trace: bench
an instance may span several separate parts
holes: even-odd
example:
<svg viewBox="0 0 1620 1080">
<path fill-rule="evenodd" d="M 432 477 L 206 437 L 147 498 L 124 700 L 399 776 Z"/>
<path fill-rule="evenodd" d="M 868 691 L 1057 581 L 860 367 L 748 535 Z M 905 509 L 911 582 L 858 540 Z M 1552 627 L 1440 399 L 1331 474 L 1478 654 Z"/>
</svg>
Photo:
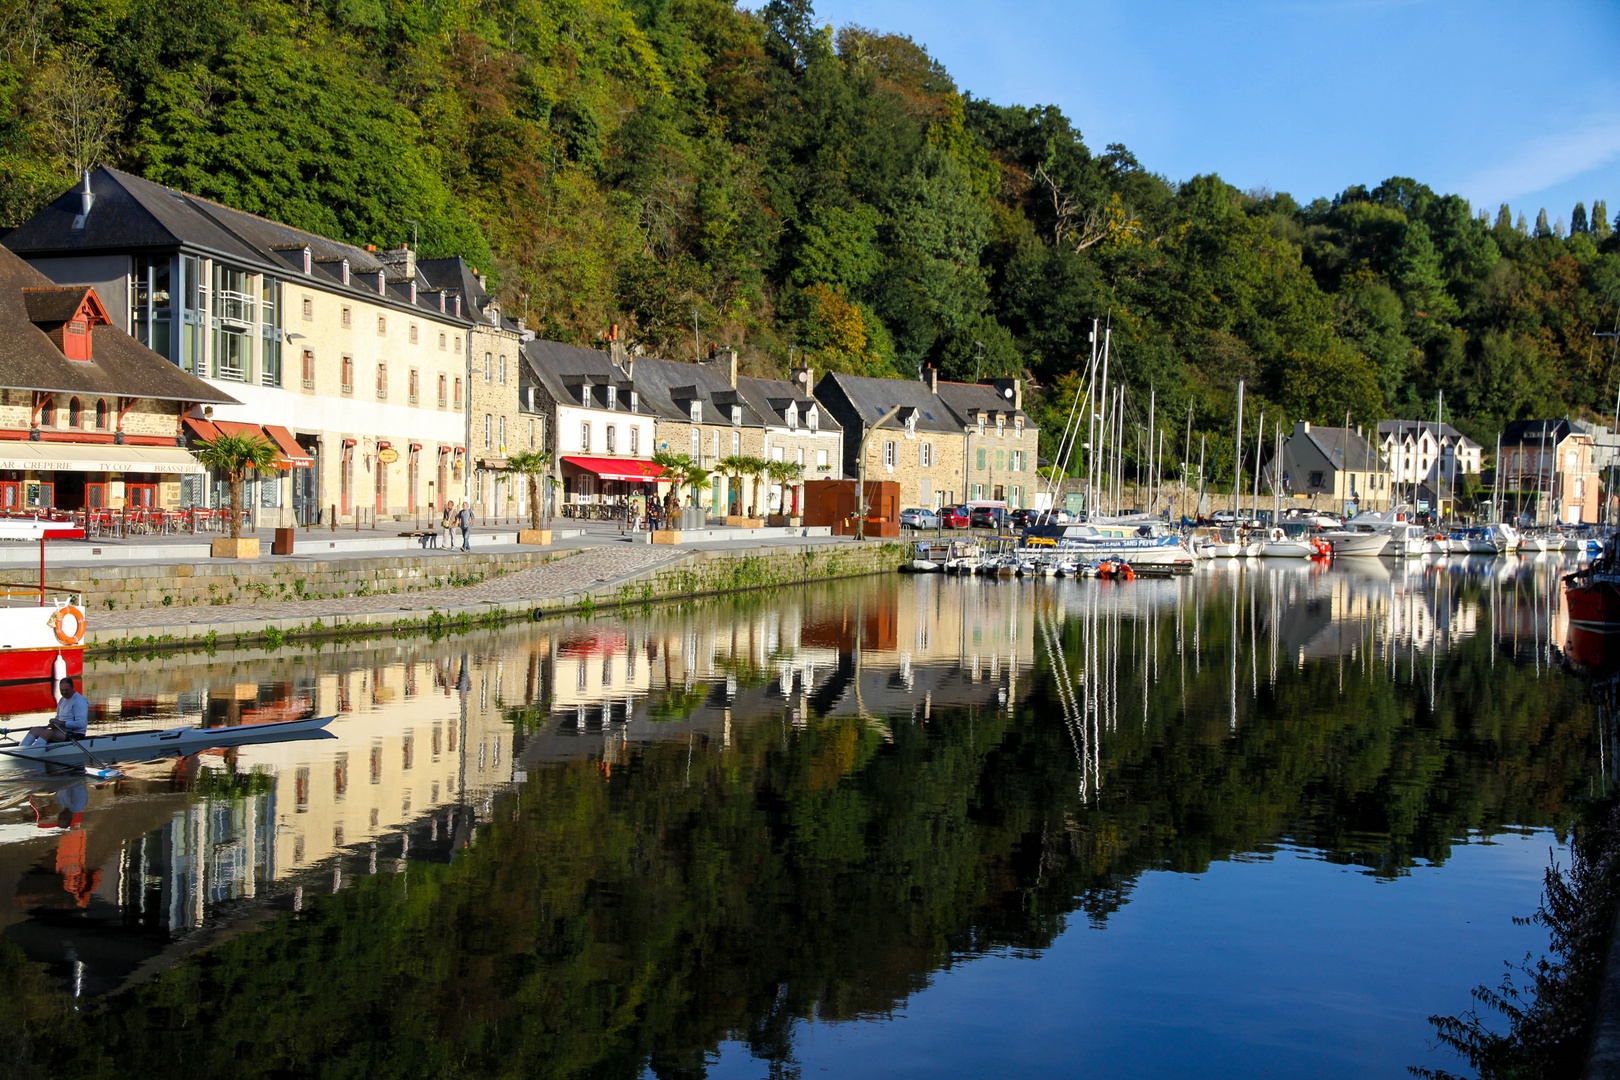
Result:
<svg viewBox="0 0 1620 1080">
<path fill-rule="evenodd" d="M 398 534 L 401 538 L 408 538 L 417 540 L 424 549 L 431 547 L 437 548 L 439 544 L 440 532 L 435 529 L 405 531 Z"/>
</svg>

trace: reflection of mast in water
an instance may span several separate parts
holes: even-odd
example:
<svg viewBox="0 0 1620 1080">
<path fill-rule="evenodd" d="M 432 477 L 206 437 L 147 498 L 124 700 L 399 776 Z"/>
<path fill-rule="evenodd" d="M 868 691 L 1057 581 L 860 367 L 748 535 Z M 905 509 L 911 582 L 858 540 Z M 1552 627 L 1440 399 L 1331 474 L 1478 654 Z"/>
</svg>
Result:
<svg viewBox="0 0 1620 1080">
<path fill-rule="evenodd" d="M 1232 586 L 1230 651 L 1230 727 L 1235 730 L 1237 722 L 1237 658 L 1239 634 L 1238 613 L 1240 602 L 1238 594 L 1238 574 L 1231 574 Z"/>
</svg>

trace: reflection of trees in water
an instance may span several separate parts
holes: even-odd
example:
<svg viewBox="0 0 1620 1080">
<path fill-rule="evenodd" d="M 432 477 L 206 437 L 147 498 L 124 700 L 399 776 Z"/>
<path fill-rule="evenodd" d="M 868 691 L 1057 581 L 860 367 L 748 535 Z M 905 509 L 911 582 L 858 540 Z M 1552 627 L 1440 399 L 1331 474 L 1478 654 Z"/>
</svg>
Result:
<svg viewBox="0 0 1620 1080">
<path fill-rule="evenodd" d="M 696 1076 L 718 1042 L 739 1038 L 783 1070 L 792 1063 L 795 1022 L 885 1014 L 961 955 L 1049 946 L 1077 910 L 1099 924 L 1126 902 L 1144 870 L 1201 871 L 1213 861 L 1289 843 L 1319 848 L 1332 860 L 1397 875 L 1418 860 L 1442 861 L 1459 836 L 1511 826 L 1564 825 L 1567 796 L 1583 789 L 1592 765 L 1591 711 L 1574 680 L 1498 660 L 1485 633 L 1419 653 L 1366 629 L 1335 656 L 1301 662 L 1288 647 L 1285 594 L 1218 583 L 1157 606 L 1123 589 L 1078 590 L 1031 610 L 1037 670 L 1008 708 L 935 708 L 929 717 L 755 718 L 729 742 L 632 744 L 608 774 L 588 759 L 547 764 L 496 804 L 475 845 L 456 861 L 358 879 L 259 932 L 239 936 L 85 1015 L 74 1014 L 9 951 L 0 953 L 6 1008 L 31 1014 L 29 1056 L 49 1075 L 265 1076 L 316 1072 L 378 1076 L 623 1075 Z"/>
</svg>

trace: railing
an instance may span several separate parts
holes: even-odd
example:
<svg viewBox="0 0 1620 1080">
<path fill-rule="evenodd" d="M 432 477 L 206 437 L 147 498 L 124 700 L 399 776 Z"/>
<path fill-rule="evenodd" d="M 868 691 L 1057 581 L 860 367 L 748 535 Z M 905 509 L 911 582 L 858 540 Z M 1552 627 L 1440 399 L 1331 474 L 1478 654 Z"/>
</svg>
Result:
<svg viewBox="0 0 1620 1080">
<path fill-rule="evenodd" d="M 250 324 L 255 321 L 256 302 L 252 295 L 228 290 L 216 290 L 214 294 L 214 314 L 221 319 Z"/>
<path fill-rule="evenodd" d="M 83 607 L 82 591 L 75 589 L 47 586 L 39 584 L 0 583 L 0 607 L 44 607 L 46 594 L 51 594 L 50 598 L 61 603 L 73 603 Z"/>
</svg>

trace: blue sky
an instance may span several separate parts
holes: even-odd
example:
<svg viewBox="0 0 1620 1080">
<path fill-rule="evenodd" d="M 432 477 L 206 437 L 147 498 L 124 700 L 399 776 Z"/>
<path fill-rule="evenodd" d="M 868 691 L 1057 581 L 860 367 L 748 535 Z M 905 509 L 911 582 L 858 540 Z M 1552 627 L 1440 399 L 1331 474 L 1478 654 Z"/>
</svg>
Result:
<svg viewBox="0 0 1620 1080">
<path fill-rule="evenodd" d="M 1212 170 L 1237 187 L 1287 191 L 1302 203 L 1359 182 L 1371 186 L 1392 175 L 1408 176 L 1492 210 L 1504 201 L 1533 220 L 1538 207 L 1566 221 L 1575 202 L 1606 198 L 1611 218 L 1620 210 L 1620 5 L 1587 0 L 1506 3 L 1488 0 L 1086 0 L 971 3 L 960 0 L 818 0 L 817 21 L 908 34 L 941 60 L 966 92 L 1002 104 L 1057 104 L 1072 118 L 1093 150 L 1123 141 L 1146 167 L 1175 181 Z"/>
</svg>

